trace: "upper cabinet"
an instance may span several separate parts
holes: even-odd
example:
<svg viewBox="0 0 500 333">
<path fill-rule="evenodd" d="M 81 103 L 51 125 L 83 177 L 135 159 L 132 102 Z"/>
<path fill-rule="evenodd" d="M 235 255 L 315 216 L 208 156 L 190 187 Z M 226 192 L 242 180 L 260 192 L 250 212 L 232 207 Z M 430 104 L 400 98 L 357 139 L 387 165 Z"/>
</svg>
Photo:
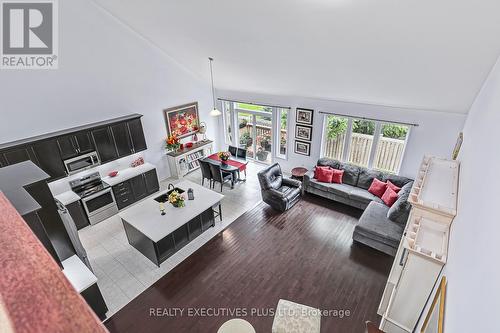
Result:
<svg viewBox="0 0 500 333">
<path fill-rule="evenodd" d="M 114 140 L 111 131 L 110 127 L 103 127 L 101 128 L 95 129 L 92 131 L 92 135 L 95 145 L 97 152 L 98 152 L 101 163 L 105 163 L 112 160 L 116 159 L 118 156 Z"/>
<path fill-rule="evenodd" d="M 37 158 L 39 167 L 47 173 L 50 177 L 54 179 L 66 176 L 67 174 L 64 165 L 63 160 L 60 155 L 58 149 L 58 141 L 55 139 L 49 139 L 33 143 L 32 148 Z"/>
<path fill-rule="evenodd" d="M 17 147 L 9 148 L 1 151 L 2 159 L 5 166 L 15 164 L 29 160 L 33 161 L 37 165 L 39 164 L 37 159 L 33 151 L 29 145 L 23 145 Z"/>
<path fill-rule="evenodd" d="M 31 160 L 51 176 L 51 181 L 68 175 L 64 166 L 64 161 L 94 151 L 98 153 L 101 163 L 104 163 L 145 150 L 147 146 L 139 113 L 83 126 L 8 143 L 0 144 L 0 167 Z"/>
<path fill-rule="evenodd" d="M 116 149 L 118 157 L 126 156 L 134 153 L 131 139 L 128 128 L 127 123 L 119 123 L 111 126 L 111 130 L 115 141 Z"/>
<path fill-rule="evenodd" d="M 140 117 L 127 122 L 128 127 L 132 143 L 134 153 L 137 152 L 142 151 L 147 149 L 144 133 Z"/>
<path fill-rule="evenodd" d="M 57 140 L 61 156 L 65 160 L 83 154 L 93 151 L 95 148 L 92 140 L 90 131 L 85 130 L 72 134 L 64 136 L 58 137 Z"/>
<path fill-rule="evenodd" d="M 145 138 L 141 122 L 139 118 L 126 122 L 111 125 L 111 129 L 115 141 L 118 157 L 129 155 L 137 152 L 142 151 L 147 149 Z"/>
</svg>

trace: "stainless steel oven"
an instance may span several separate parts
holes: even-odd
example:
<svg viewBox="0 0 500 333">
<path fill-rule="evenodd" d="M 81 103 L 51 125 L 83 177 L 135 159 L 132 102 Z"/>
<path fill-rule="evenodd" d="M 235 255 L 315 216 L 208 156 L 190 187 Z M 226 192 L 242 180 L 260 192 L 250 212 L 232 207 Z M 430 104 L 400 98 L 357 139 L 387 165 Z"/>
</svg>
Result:
<svg viewBox="0 0 500 333">
<path fill-rule="evenodd" d="M 63 161 L 68 174 L 73 174 L 78 172 L 84 170 L 91 168 L 100 164 L 99 155 L 95 151 L 84 155 L 82 155 Z"/>
<path fill-rule="evenodd" d="M 91 224 L 95 224 L 118 213 L 118 208 L 116 204 L 114 196 L 111 187 L 108 188 L 91 195 L 82 198 L 82 202 Z"/>
</svg>

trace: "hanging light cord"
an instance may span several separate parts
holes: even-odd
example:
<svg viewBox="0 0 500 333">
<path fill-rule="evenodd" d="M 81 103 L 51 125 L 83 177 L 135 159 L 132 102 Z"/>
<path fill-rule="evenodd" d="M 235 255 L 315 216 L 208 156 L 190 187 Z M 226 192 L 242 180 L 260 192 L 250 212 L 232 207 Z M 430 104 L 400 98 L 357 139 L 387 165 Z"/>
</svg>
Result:
<svg viewBox="0 0 500 333">
<path fill-rule="evenodd" d="M 209 57 L 208 59 L 209 59 L 210 68 L 211 76 L 212 93 L 213 101 L 213 105 L 214 109 L 216 109 L 216 105 L 215 92 L 214 85 L 213 70 L 212 66 L 213 58 Z"/>
</svg>

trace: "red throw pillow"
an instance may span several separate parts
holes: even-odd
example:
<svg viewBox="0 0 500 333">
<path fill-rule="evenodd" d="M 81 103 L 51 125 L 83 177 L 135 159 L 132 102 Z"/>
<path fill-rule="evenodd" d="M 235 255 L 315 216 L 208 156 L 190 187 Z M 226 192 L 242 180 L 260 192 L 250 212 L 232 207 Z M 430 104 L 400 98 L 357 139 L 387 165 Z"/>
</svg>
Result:
<svg viewBox="0 0 500 333">
<path fill-rule="evenodd" d="M 333 173 L 332 178 L 332 183 L 335 183 L 342 184 L 342 180 L 344 172 L 344 170 L 334 169 L 332 169 Z"/>
<path fill-rule="evenodd" d="M 383 182 L 376 178 L 374 178 L 371 185 L 368 190 L 369 192 L 378 197 L 381 198 L 384 194 L 387 188 L 387 183 Z"/>
<path fill-rule="evenodd" d="M 323 182 L 330 183 L 332 182 L 333 171 L 334 170 L 328 167 L 329 168 L 319 168 L 317 171 L 317 179 L 319 182 Z"/>
<path fill-rule="evenodd" d="M 391 182 L 392 181 L 387 180 L 387 187 L 390 188 L 397 193 L 402 189 Z"/>
<path fill-rule="evenodd" d="M 320 169 L 328 169 L 331 167 L 327 166 L 316 166 L 314 170 L 314 177 L 315 179 L 319 178 L 317 176 L 317 170 Z"/>
<path fill-rule="evenodd" d="M 386 205 L 390 207 L 396 202 L 398 198 L 398 194 L 395 191 L 388 187 L 384 193 L 381 199 Z"/>
</svg>

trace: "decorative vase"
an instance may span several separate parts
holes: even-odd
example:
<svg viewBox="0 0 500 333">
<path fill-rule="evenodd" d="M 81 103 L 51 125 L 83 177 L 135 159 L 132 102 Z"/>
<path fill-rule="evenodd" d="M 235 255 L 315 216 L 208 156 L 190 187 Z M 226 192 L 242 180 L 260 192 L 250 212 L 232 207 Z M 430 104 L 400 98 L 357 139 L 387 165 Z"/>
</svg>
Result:
<svg viewBox="0 0 500 333">
<path fill-rule="evenodd" d="M 223 165 L 227 165 L 227 160 L 221 160 L 221 164 Z"/>
</svg>

